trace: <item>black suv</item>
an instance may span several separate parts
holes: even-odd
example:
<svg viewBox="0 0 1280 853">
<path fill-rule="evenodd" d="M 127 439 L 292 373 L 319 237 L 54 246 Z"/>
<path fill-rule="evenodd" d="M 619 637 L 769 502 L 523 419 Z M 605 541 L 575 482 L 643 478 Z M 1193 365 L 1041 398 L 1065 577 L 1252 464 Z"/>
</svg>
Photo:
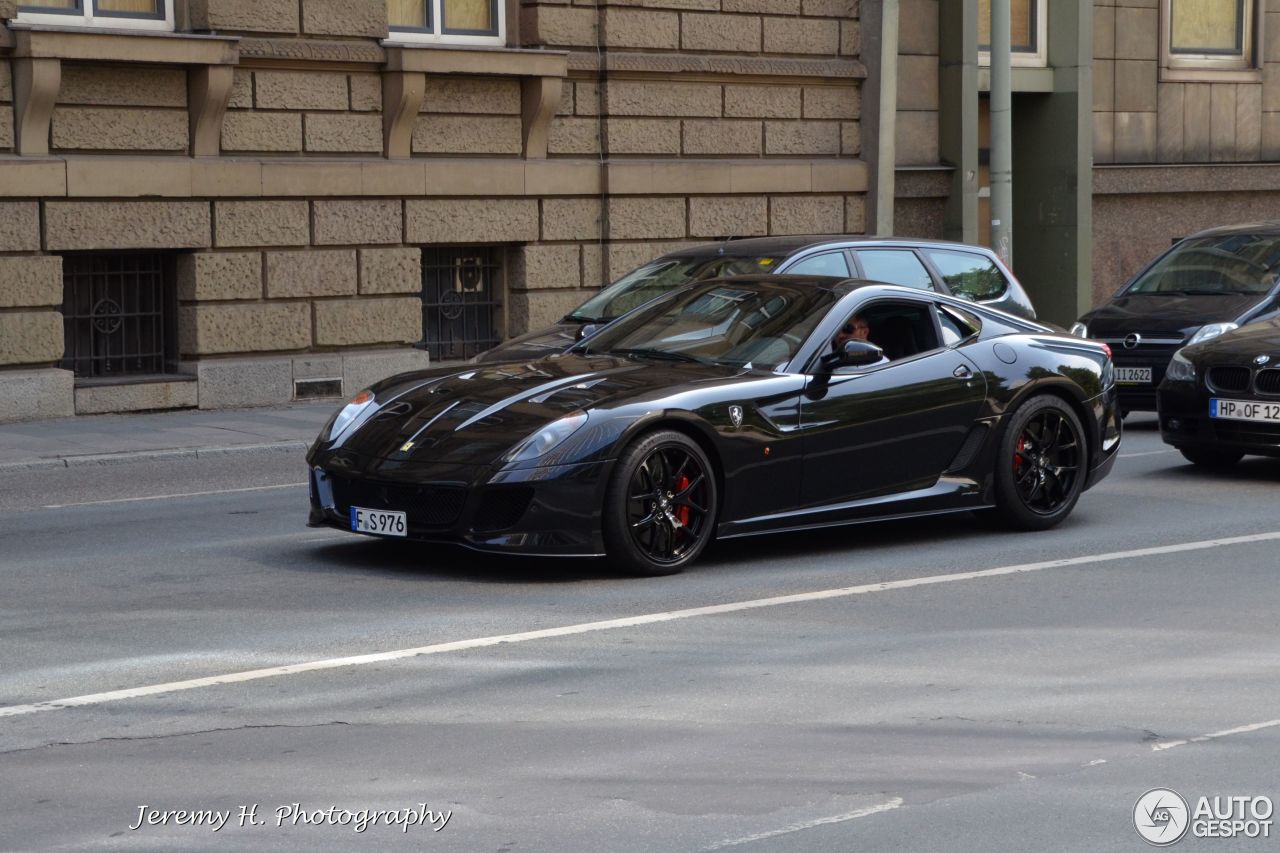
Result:
<svg viewBox="0 0 1280 853">
<path fill-rule="evenodd" d="M 1275 317 L 1280 309 L 1280 223 L 1261 223 L 1209 229 L 1178 241 L 1125 285 L 1109 302 L 1082 316 L 1072 329 L 1072 333 L 1108 343 L 1112 348 L 1122 411 L 1156 411 L 1156 389 L 1164 377 L 1173 354 L 1183 346 L 1201 343 L 1245 324 Z"/>
<path fill-rule="evenodd" d="M 1036 314 L 1023 287 L 990 249 L 952 242 L 870 238 L 826 235 L 753 238 L 702 245 L 671 253 L 641 266 L 600 291 L 554 325 L 522 335 L 478 356 L 477 362 L 493 362 L 537 358 L 569 348 L 578 340 L 585 326 L 604 324 L 672 289 L 709 278 L 764 273 L 819 275 L 867 279 L 917 288 L 965 298 L 1033 320 Z"/>
</svg>

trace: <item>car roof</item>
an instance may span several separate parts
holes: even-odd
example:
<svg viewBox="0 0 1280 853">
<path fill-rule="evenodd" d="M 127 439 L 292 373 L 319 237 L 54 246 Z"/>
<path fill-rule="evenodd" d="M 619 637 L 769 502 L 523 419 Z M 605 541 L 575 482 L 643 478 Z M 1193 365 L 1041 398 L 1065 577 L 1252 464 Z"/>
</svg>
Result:
<svg viewBox="0 0 1280 853">
<path fill-rule="evenodd" d="M 828 246 L 835 248 L 850 248 L 876 246 L 932 247 L 989 253 L 989 248 L 974 245 L 943 240 L 853 235 L 790 235 L 728 240 L 689 247 L 668 253 L 665 258 L 751 257 L 773 255 L 789 256 L 809 248 Z"/>
<path fill-rule="evenodd" d="M 1194 238 L 1229 236 L 1252 235 L 1280 236 L 1280 220 L 1272 220 L 1249 223 L 1243 223 L 1225 226 L 1219 226 L 1194 233 L 1187 239 Z"/>
</svg>

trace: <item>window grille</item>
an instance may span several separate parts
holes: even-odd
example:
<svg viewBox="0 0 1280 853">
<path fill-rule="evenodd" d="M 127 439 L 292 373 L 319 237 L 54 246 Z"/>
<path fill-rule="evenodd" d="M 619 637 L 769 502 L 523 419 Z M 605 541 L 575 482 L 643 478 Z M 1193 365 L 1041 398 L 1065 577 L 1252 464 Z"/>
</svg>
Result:
<svg viewBox="0 0 1280 853">
<path fill-rule="evenodd" d="M 112 254 L 108 255 L 72 255 L 63 257 L 65 352 L 62 367 L 72 370 L 77 378 L 104 378 L 177 372 L 176 315 L 171 257 L 159 254 Z"/>
<path fill-rule="evenodd" d="M 470 358 L 496 345 L 499 341 L 496 329 L 496 313 L 501 304 L 497 290 L 500 269 L 493 248 L 442 248 L 423 250 L 423 346 L 430 354 L 432 360 L 453 360 Z"/>
</svg>

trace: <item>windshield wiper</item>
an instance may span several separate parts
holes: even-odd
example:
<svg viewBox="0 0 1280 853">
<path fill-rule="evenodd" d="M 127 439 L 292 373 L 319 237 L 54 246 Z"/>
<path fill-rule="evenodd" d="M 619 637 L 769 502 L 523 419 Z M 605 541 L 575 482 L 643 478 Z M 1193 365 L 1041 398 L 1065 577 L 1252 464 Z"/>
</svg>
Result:
<svg viewBox="0 0 1280 853">
<path fill-rule="evenodd" d="M 1232 293 L 1232 291 L 1228 291 L 1209 289 L 1181 289 L 1177 290 L 1169 290 L 1153 291 L 1153 293 L 1173 295 L 1220 295 Z"/>
<path fill-rule="evenodd" d="M 609 350 L 608 354 L 614 355 L 635 356 L 650 358 L 661 360 L 693 363 L 709 365 L 716 363 L 708 359 L 702 358 L 685 353 L 659 350 L 651 348 L 623 348 Z"/>
</svg>

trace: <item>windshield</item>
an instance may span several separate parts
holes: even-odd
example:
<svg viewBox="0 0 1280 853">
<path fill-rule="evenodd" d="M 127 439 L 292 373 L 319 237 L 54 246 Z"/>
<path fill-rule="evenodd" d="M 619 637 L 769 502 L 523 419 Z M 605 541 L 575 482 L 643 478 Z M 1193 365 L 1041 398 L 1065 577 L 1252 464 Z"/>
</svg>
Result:
<svg viewBox="0 0 1280 853">
<path fill-rule="evenodd" d="M 782 258 L 771 256 L 745 257 L 730 257 L 718 256 L 710 258 L 662 258 L 639 267 L 605 288 L 569 315 L 567 319 L 595 323 L 610 321 L 672 289 L 697 281 L 720 277 L 773 272 Z"/>
<path fill-rule="evenodd" d="M 808 336 L 839 297 L 828 289 L 795 283 L 739 282 L 721 280 L 684 290 L 601 332 L 587 343 L 584 350 L 590 354 L 607 353 L 670 361 L 682 361 L 773 369 L 790 361 Z"/>
<path fill-rule="evenodd" d="M 1274 286 L 1280 266 L 1280 237 L 1259 235 L 1234 235 L 1223 237 L 1207 237 L 1183 241 L 1124 291 L 1124 295 L 1141 294 L 1264 294 Z"/>
</svg>

